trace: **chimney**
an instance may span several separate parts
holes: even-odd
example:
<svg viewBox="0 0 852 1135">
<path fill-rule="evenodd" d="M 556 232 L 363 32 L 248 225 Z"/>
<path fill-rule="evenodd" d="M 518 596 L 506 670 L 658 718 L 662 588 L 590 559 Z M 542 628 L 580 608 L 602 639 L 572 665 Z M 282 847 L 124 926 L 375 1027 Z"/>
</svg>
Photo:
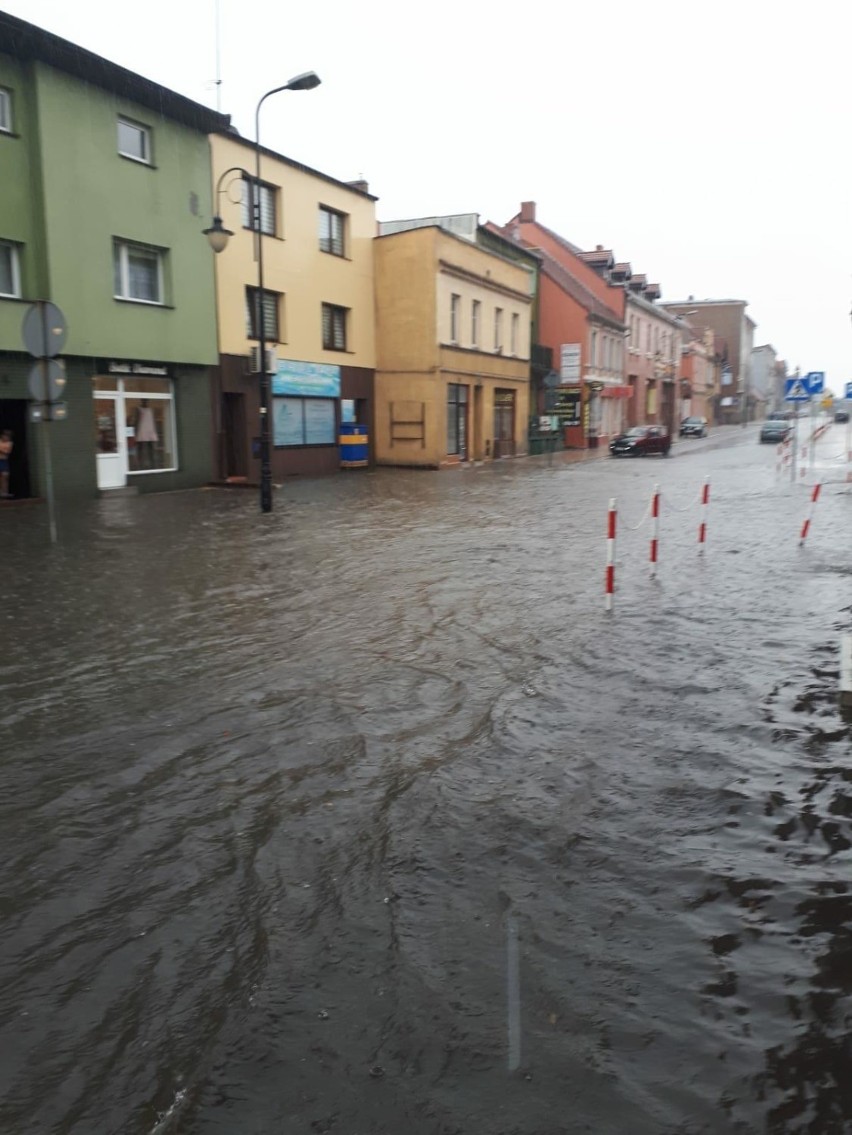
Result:
<svg viewBox="0 0 852 1135">
<path fill-rule="evenodd" d="M 365 194 L 369 194 L 369 185 L 367 181 L 359 178 L 359 179 L 347 182 L 346 184 L 355 190 Z"/>
<path fill-rule="evenodd" d="M 596 251 L 599 252 L 603 251 L 603 245 L 597 243 L 596 247 Z"/>
<path fill-rule="evenodd" d="M 521 223 L 530 223 L 535 222 L 536 216 L 536 203 L 533 201 L 521 202 L 520 217 Z"/>
</svg>

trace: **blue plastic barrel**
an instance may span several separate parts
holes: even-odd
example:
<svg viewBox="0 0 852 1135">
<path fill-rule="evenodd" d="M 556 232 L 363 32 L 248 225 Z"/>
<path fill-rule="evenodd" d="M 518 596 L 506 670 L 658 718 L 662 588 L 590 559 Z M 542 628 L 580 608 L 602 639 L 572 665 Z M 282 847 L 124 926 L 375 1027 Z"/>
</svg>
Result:
<svg viewBox="0 0 852 1135">
<path fill-rule="evenodd" d="M 352 423 L 341 423 L 340 427 L 339 442 L 341 459 L 340 463 L 342 468 L 353 468 L 364 467 L 368 466 L 369 448 L 369 440 L 366 426 Z"/>
</svg>

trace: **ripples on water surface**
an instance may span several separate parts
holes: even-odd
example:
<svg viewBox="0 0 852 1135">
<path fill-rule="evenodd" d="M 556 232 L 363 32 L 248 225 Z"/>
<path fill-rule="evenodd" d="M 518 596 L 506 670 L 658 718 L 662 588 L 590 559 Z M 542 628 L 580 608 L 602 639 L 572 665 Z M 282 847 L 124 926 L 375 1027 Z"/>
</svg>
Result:
<svg viewBox="0 0 852 1135">
<path fill-rule="evenodd" d="M 0 1130 L 11 1135 L 267 1135 L 272 1132 L 344 1132 L 348 1135 L 549 1135 L 559 1133 L 849 1132 L 852 1122 L 849 1026 L 852 946 L 850 729 L 835 709 L 839 633 L 850 631 L 850 496 L 825 490 L 807 549 L 795 547 L 805 493 L 771 486 L 765 454 L 747 446 L 665 462 L 563 468 L 523 463 L 437 476 L 386 472 L 285 486 L 270 518 L 257 516 L 254 496 L 208 492 L 101 502 L 63 519 L 61 545 L 51 550 L 31 509 L 6 514 L 1 852 L 4 869 Z M 708 556 L 695 556 L 696 513 L 665 513 L 659 580 L 646 576 L 648 524 L 633 533 L 654 479 L 683 507 L 710 471 L 714 486 Z M 616 612 L 607 620 L 600 599 L 606 498 L 616 493 L 623 513 Z M 507 924 L 519 930 L 521 1066 L 507 1070 Z"/>
</svg>

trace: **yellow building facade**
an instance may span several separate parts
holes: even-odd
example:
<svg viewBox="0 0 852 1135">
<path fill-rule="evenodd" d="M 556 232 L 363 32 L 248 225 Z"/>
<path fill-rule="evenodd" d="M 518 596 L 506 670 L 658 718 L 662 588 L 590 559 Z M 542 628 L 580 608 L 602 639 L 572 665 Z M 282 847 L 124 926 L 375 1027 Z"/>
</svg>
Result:
<svg viewBox="0 0 852 1135">
<path fill-rule="evenodd" d="M 375 242 L 376 300 L 376 355 L 374 453 L 378 464 L 435 468 L 526 454 L 528 430 L 531 314 L 535 286 L 528 269 L 477 244 L 474 230 L 468 237 L 455 234 L 440 224 L 394 223 L 394 231 L 381 231 Z"/>
<path fill-rule="evenodd" d="M 272 477 L 329 472 L 340 468 L 340 428 L 350 421 L 372 429 L 375 356 L 374 272 L 375 202 L 364 182 L 345 183 L 263 148 L 261 159 L 259 202 L 264 275 L 263 322 L 268 348 L 272 348 Z M 215 259 L 220 364 L 214 421 L 220 480 L 255 482 L 259 476 L 259 376 L 250 369 L 250 353 L 259 341 L 257 223 L 251 203 L 255 177 L 255 145 L 233 135 L 210 136 L 214 192 L 219 186 L 217 209 L 224 226 L 234 234 Z"/>
</svg>

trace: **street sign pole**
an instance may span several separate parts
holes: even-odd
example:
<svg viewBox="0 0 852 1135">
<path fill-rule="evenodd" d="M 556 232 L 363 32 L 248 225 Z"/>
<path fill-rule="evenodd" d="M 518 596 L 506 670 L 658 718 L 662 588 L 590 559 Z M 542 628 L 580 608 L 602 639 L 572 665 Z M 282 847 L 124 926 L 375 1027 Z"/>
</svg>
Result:
<svg viewBox="0 0 852 1135">
<path fill-rule="evenodd" d="M 32 304 L 25 314 L 22 325 L 22 335 L 25 349 L 37 360 L 30 374 L 29 391 L 35 405 L 31 407 L 31 420 L 40 420 L 41 426 L 40 434 L 44 452 L 45 484 L 48 506 L 50 541 L 55 544 L 57 539 L 51 445 L 50 422 L 65 419 L 64 403 L 60 403 L 66 384 L 64 364 L 55 358 L 64 346 L 67 336 L 67 326 L 64 315 L 57 306 L 47 301 L 39 300 Z"/>
<path fill-rule="evenodd" d="M 46 491 L 47 495 L 49 528 L 51 542 L 55 544 L 57 540 L 57 534 L 55 514 L 55 505 L 50 434 L 48 413 L 43 416 L 40 427 L 44 450 Z M 42 368 L 45 387 L 47 380 L 47 359 L 41 359 L 38 365 Z"/>
</svg>

